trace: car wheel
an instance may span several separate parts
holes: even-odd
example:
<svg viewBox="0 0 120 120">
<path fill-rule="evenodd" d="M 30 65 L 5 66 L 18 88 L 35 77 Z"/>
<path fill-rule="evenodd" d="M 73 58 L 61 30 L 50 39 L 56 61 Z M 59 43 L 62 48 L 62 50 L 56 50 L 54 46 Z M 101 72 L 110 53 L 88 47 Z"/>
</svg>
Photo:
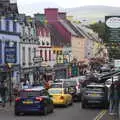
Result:
<svg viewBox="0 0 120 120">
<path fill-rule="evenodd" d="M 84 102 L 82 102 L 81 105 L 83 109 L 87 107 L 86 106 Z"/>
<path fill-rule="evenodd" d="M 43 114 L 45 117 L 48 113 L 48 108 L 46 107 L 44 107 Z"/>
<path fill-rule="evenodd" d="M 20 113 L 15 111 L 14 114 L 15 116 L 19 116 L 20 114 Z"/>
<path fill-rule="evenodd" d="M 70 103 L 70 105 L 73 105 L 73 98 Z"/>
<path fill-rule="evenodd" d="M 51 112 L 52 114 L 54 111 L 54 105 L 52 105 Z"/>
</svg>

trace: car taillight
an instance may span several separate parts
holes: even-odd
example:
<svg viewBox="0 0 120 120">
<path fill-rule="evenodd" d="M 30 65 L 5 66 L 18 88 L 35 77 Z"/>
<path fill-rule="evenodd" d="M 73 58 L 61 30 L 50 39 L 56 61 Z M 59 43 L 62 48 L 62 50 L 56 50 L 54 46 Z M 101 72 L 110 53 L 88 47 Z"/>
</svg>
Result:
<svg viewBox="0 0 120 120">
<path fill-rule="evenodd" d="M 64 98 L 65 97 L 61 96 L 60 99 L 63 100 Z"/>
<path fill-rule="evenodd" d="M 16 102 L 19 102 L 20 100 L 19 96 L 18 98 L 15 99 Z"/>
<path fill-rule="evenodd" d="M 42 101 L 44 99 L 41 97 L 36 97 L 37 102 L 38 101 Z"/>
</svg>

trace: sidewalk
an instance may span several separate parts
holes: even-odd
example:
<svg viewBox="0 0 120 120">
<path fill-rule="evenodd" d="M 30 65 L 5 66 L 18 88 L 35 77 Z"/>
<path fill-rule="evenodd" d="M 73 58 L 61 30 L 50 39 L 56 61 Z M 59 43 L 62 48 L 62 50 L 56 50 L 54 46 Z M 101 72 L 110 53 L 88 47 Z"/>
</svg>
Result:
<svg viewBox="0 0 120 120">
<path fill-rule="evenodd" d="M 2 107 L 1 102 L 0 104 L 0 112 L 3 111 L 13 111 L 14 109 L 14 103 L 11 104 L 11 105 L 8 103 L 7 102 L 5 107 Z"/>
<path fill-rule="evenodd" d="M 106 113 L 100 120 L 119 120 L 119 118 L 118 118 L 114 115 L 109 115 L 108 110 Z"/>
</svg>

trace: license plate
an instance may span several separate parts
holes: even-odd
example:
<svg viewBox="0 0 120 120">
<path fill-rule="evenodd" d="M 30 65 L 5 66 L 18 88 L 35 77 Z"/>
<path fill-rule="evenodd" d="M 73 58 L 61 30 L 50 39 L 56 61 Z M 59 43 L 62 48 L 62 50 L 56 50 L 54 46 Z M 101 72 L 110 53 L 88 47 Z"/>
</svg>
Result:
<svg viewBox="0 0 120 120">
<path fill-rule="evenodd" d="M 97 94 L 87 94 L 90 96 L 97 96 Z"/>
<path fill-rule="evenodd" d="M 23 101 L 23 104 L 33 104 L 33 101 Z"/>
</svg>

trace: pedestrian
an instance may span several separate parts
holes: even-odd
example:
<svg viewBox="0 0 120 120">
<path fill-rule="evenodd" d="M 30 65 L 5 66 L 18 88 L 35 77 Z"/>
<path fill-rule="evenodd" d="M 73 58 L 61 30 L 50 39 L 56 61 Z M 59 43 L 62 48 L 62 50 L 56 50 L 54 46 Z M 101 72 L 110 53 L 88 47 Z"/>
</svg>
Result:
<svg viewBox="0 0 120 120">
<path fill-rule="evenodd" d="M 8 89 L 6 85 L 5 85 L 3 81 L 0 86 L 0 93 L 2 101 L 2 107 L 5 107 L 6 106 L 7 96 Z"/>
<path fill-rule="evenodd" d="M 114 111 L 118 116 L 119 112 L 119 106 L 120 94 L 120 90 L 119 81 L 115 82 L 115 88 L 114 92 L 115 104 L 114 109 L 115 107 Z"/>
<path fill-rule="evenodd" d="M 115 102 L 115 98 L 114 100 L 115 97 L 114 92 L 115 94 L 114 89 L 115 91 L 115 85 L 112 83 L 110 87 L 110 91 L 109 100 L 110 104 L 109 105 L 109 113 L 110 115 L 114 114 L 114 110 Z"/>
</svg>

